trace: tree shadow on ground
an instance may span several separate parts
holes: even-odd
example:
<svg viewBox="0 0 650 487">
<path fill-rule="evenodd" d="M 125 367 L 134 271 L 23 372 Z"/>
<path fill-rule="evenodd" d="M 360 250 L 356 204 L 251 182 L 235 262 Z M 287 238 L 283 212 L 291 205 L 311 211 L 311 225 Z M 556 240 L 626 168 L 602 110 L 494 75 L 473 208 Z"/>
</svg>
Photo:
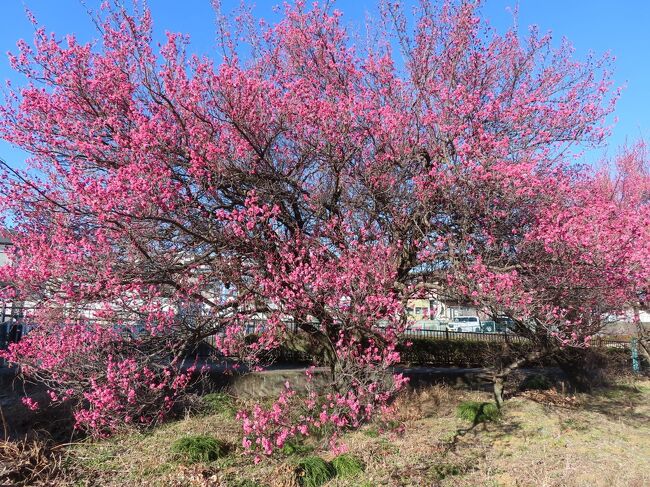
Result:
<svg viewBox="0 0 650 487">
<path fill-rule="evenodd" d="M 591 412 L 602 414 L 631 426 L 636 427 L 646 427 L 650 422 L 650 407 L 649 398 L 650 394 L 641 386 L 619 384 L 603 388 L 600 388 L 589 394 L 585 394 L 579 408 Z"/>
<path fill-rule="evenodd" d="M 469 427 L 465 428 L 458 428 L 449 440 L 445 442 L 444 452 L 447 453 L 454 450 L 459 444 L 460 440 L 470 434 L 476 439 L 480 434 L 481 443 L 487 443 L 492 444 L 503 438 L 514 434 L 522 428 L 520 422 L 502 417 L 494 421 L 490 420 L 486 421 L 475 419 Z"/>
<path fill-rule="evenodd" d="M 568 411 L 580 412 L 581 411 L 601 414 L 634 427 L 644 426 L 650 423 L 650 404 L 648 400 L 649 393 L 641 386 L 622 384 L 615 384 L 608 386 L 596 388 L 591 392 L 577 395 L 560 393 L 554 388 L 546 390 L 531 390 L 519 392 L 515 395 L 555 410 L 562 409 Z"/>
</svg>

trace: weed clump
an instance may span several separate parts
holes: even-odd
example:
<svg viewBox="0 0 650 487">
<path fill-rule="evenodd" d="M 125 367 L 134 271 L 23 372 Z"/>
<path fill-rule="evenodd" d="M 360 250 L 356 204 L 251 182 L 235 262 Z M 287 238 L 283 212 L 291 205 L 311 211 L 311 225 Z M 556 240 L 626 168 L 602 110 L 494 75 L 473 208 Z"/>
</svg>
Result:
<svg viewBox="0 0 650 487">
<path fill-rule="evenodd" d="M 206 462 L 211 462 L 228 455 L 228 448 L 225 443 L 213 437 L 197 435 L 198 436 L 187 436 L 179 439 L 173 443 L 172 450 L 180 459 L 189 463 Z"/>
<path fill-rule="evenodd" d="M 448 477 L 453 476 L 461 475 L 467 470 L 465 466 L 451 463 L 443 463 L 443 464 L 434 465 L 433 472 L 434 477 L 438 480 L 443 480 Z"/>
<path fill-rule="evenodd" d="M 472 422 L 474 425 L 491 421 L 496 421 L 500 416 L 500 411 L 494 403 L 471 401 L 465 401 L 457 406 L 457 416 L 461 419 Z"/>
<path fill-rule="evenodd" d="M 344 478 L 357 476 L 365 471 L 365 466 L 362 460 L 350 454 L 343 454 L 333 459 L 331 463 L 334 468 L 337 477 Z"/>
<path fill-rule="evenodd" d="M 381 435 L 377 427 L 370 427 L 361 431 L 366 436 L 372 438 L 377 438 Z"/>
<path fill-rule="evenodd" d="M 318 487 L 330 480 L 336 476 L 336 470 L 330 463 L 317 456 L 310 456 L 302 459 L 296 466 L 296 473 L 299 484 L 303 487 Z"/>
<path fill-rule="evenodd" d="M 202 399 L 207 408 L 210 412 L 223 415 L 230 418 L 236 417 L 237 409 L 232 398 L 232 397 L 222 392 L 215 392 L 204 395 Z"/>
</svg>

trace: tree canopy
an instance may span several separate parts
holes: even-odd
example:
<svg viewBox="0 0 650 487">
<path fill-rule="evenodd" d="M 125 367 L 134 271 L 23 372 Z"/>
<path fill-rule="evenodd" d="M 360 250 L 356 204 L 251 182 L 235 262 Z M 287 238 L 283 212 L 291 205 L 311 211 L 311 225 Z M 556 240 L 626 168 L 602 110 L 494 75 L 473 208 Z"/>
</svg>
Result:
<svg viewBox="0 0 650 487">
<path fill-rule="evenodd" d="M 27 172 L 5 166 L 0 186 L 0 206 L 16 246 L 11 265 L 0 269 L 4 298 L 33 301 L 38 309 L 34 331 L 10 350 L 9 358 L 49 383 L 56 398 L 79 401 L 79 424 L 105 433 L 123 422 L 150 423 L 166 411 L 189 378 L 173 365 L 187 347 L 216 334 L 219 351 L 251 360 L 282 342 L 299 348 L 333 369 L 332 389 L 325 401 L 313 392 L 302 400 L 303 418 L 287 424 L 285 409 L 294 408 L 299 395 L 289 387 L 273 409 L 242 413 L 249 448 L 269 453 L 289 438 L 327 425 L 339 429 L 358 425 L 385 404 L 404 379 L 382 375 L 400 359 L 395 347 L 406 324 L 405 301 L 428 292 L 470 301 L 493 315 L 510 315 L 523 334 L 563 346 L 585 346 L 606 315 L 638 301 L 648 283 L 648 161 L 639 145 L 620 156 L 618 173 L 575 165 L 573 156 L 582 146 L 602 143 L 614 99 L 605 59 L 574 60 L 570 46 L 532 29 L 524 39 L 513 29 L 501 35 L 484 25 L 473 2 L 420 3 L 414 21 L 390 1 L 381 8 L 372 39 L 363 46 L 331 6 L 288 4 L 278 23 L 258 25 L 245 11 L 234 23 L 220 17 L 220 51 L 211 58 L 189 55 L 186 36 L 169 33 L 163 47 L 152 43 L 152 20 L 147 9 L 125 9 L 117 2 L 105 6 L 96 20 L 101 34 L 96 44 L 79 44 L 72 34 L 60 39 L 37 24 L 33 43 L 20 42 L 11 63 L 29 82 L 12 90 L 0 110 L 0 137 L 32 154 Z M 267 320 L 255 341 L 246 340 L 245 325 L 255 315 Z M 133 335 L 101 323 L 141 323 L 146 331 Z M 242 31 L 251 41 L 247 50 L 236 44 Z"/>
</svg>

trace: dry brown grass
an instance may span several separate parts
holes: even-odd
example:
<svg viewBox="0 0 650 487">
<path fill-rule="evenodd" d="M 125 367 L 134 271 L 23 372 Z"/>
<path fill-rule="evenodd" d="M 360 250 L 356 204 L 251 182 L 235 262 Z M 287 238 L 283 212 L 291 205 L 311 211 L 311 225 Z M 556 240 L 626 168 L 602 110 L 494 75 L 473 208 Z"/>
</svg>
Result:
<svg viewBox="0 0 650 487">
<path fill-rule="evenodd" d="M 53 450 L 47 442 L 36 440 L 8 441 L 3 439 L 0 443 L 0 486 L 26 486 L 49 485 L 58 477 L 62 470 L 62 458 L 61 454 Z"/>
<path fill-rule="evenodd" d="M 392 406 L 394 410 L 393 414 L 396 420 L 406 422 L 418 420 L 436 415 L 447 414 L 453 407 L 453 400 L 456 395 L 448 386 L 442 385 L 433 386 L 414 390 L 407 390 L 396 398 Z"/>
<path fill-rule="evenodd" d="M 489 393 L 463 391 L 442 386 L 405 393 L 396 400 L 394 411 L 382 420 L 347 435 L 344 440 L 352 453 L 364 461 L 367 469 L 363 478 L 333 479 L 327 487 L 414 486 L 561 486 L 574 487 L 583 486 L 632 487 L 650 485 L 650 381 L 636 381 L 600 391 L 592 395 L 566 396 L 556 391 L 524 393 L 507 401 L 502 420 L 461 434 L 469 425 L 456 418 L 455 407 L 465 400 L 490 401 Z M 296 487 L 294 472 L 296 457 L 279 456 L 256 465 L 237 448 L 229 457 L 207 464 L 184 466 L 175 460 L 170 448 L 175 439 L 188 434 L 208 434 L 234 445 L 239 444 L 240 432 L 235 420 L 222 415 L 192 417 L 160 427 L 149 434 L 133 434 L 101 442 L 78 445 L 70 450 L 69 461 L 80 485 L 123 486 L 236 486 L 235 480 L 247 479 L 261 486 Z M 331 459 L 327 451 L 318 449 L 312 453 Z"/>
<path fill-rule="evenodd" d="M 528 390 L 519 394 L 519 397 L 543 404 L 562 407 L 573 408 L 579 407 L 581 404 L 577 396 L 563 394 L 559 392 L 554 388 L 547 390 Z"/>
</svg>

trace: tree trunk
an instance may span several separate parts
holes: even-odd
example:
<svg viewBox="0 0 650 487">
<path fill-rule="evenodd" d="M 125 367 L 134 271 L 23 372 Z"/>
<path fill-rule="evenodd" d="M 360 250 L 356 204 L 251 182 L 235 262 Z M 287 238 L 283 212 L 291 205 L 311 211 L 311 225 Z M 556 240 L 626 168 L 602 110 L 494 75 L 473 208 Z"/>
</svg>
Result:
<svg viewBox="0 0 650 487">
<path fill-rule="evenodd" d="M 330 367 L 333 377 L 336 371 L 337 356 L 333 346 L 327 335 L 311 325 L 305 326 L 301 325 L 301 329 L 296 332 L 291 332 L 286 334 L 284 343 L 287 348 L 299 352 L 305 353 L 317 361 L 326 366 Z"/>
<path fill-rule="evenodd" d="M 495 377 L 493 387 L 494 398 L 497 408 L 501 409 L 503 405 L 503 399 L 504 381 L 503 377 Z"/>
<path fill-rule="evenodd" d="M 509 365 L 492 375 L 493 391 L 495 402 L 498 408 L 501 409 L 504 401 L 503 397 L 505 386 L 505 379 L 514 371 L 523 365 L 538 359 L 545 355 L 548 352 L 539 350 L 530 352 L 522 358 L 518 359 Z"/>
</svg>

